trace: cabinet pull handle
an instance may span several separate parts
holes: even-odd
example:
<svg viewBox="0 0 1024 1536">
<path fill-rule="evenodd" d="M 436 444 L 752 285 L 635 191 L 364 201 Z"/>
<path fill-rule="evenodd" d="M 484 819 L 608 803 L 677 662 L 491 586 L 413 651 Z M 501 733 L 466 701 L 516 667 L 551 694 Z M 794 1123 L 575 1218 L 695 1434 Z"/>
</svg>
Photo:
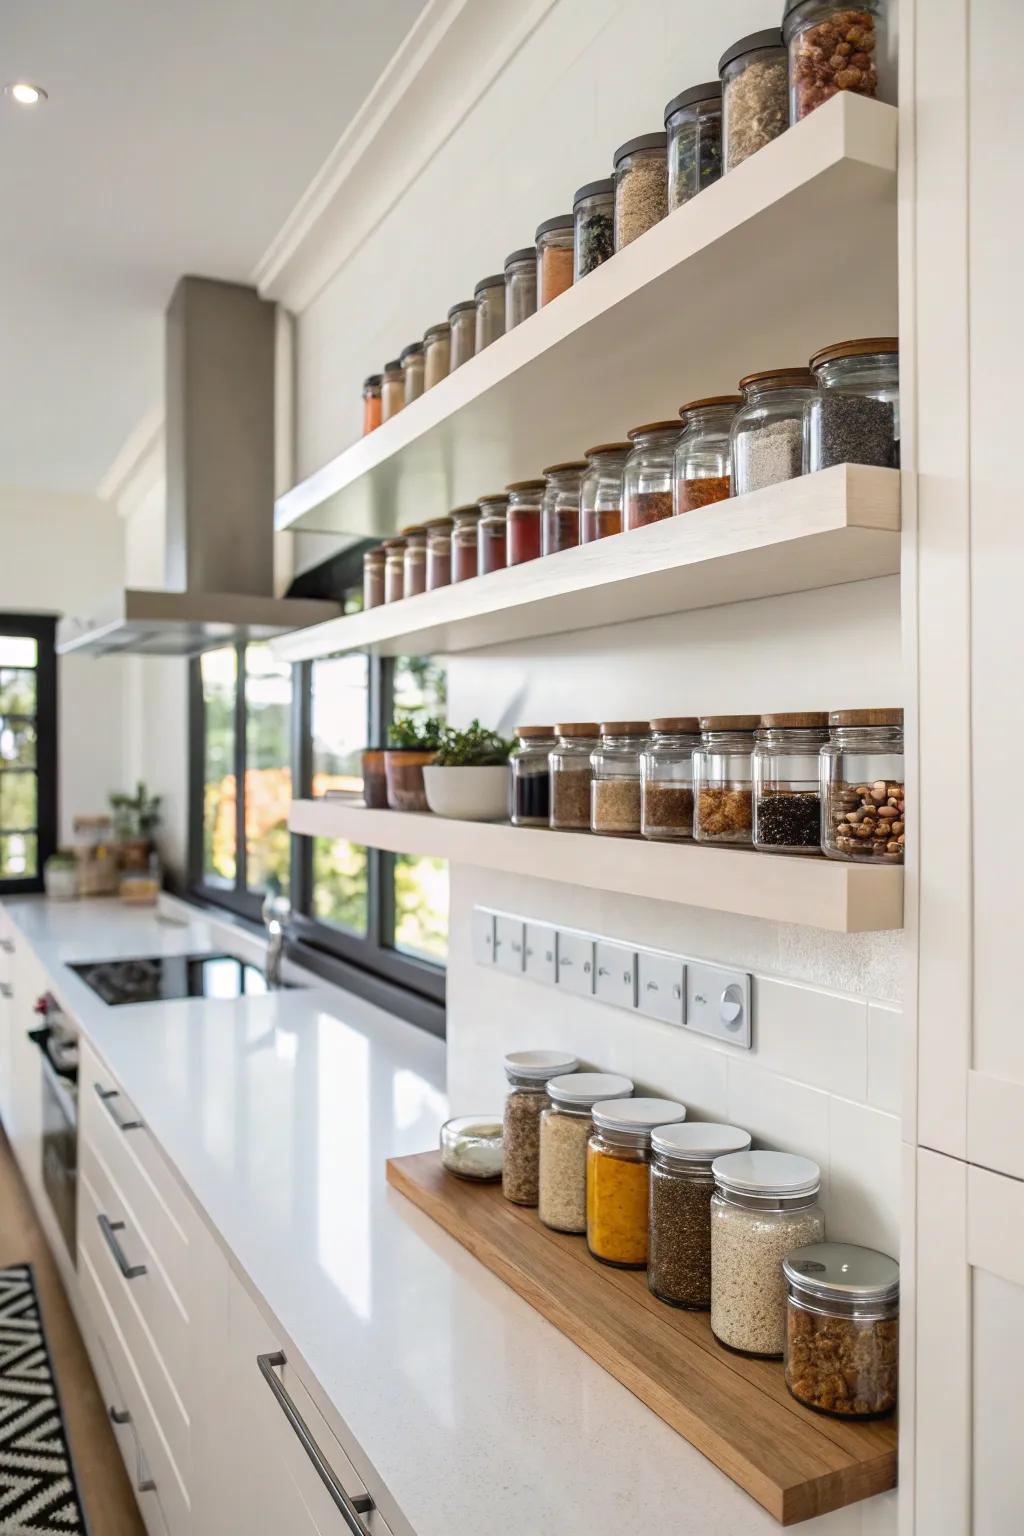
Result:
<svg viewBox="0 0 1024 1536">
<path fill-rule="evenodd" d="M 117 1426 L 123 1426 L 131 1423 L 131 1415 L 129 1411 L 116 1409 L 113 1405 L 109 1406 L 109 1415 L 113 1424 Z"/>
<path fill-rule="evenodd" d="M 125 1229 L 125 1222 L 111 1222 L 106 1215 L 100 1214 L 97 1218 L 101 1232 L 124 1278 L 128 1280 L 144 1276 L 148 1273 L 146 1265 L 131 1265 L 124 1253 L 116 1234 Z"/>
<path fill-rule="evenodd" d="M 119 1115 L 113 1101 L 121 1096 L 116 1089 L 105 1089 L 99 1082 L 95 1082 L 94 1087 L 97 1094 L 114 1123 L 120 1131 L 125 1132 L 142 1128 L 142 1121 L 137 1118 L 124 1118 Z"/>
<path fill-rule="evenodd" d="M 257 1356 L 257 1365 L 320 1479 L 353 1536 L 368 1536 L 367 1528 L 359 1517 L 372 1511 L 376 1505 L 369 1494 L 350 1496 L 341 1485 L 291 1398 L 275 1372 L 286 1364 L 286 1357 L 282 1351 Z"/>
</svg>

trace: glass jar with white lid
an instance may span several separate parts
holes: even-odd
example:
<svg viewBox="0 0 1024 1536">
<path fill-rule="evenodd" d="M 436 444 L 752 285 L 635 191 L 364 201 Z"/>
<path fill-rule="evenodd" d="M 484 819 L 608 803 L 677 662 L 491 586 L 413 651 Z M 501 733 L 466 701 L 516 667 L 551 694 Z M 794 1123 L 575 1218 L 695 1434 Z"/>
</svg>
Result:
<svg viewBox="0 0 1024 1536">
<path fill-rule="evenodd" d="M 587 449 L 584 456 L 588 467 L 582 478 L 580 493 L 580 543 L 588 543 L 623 531 L 623 489 L 624 467 L 634 445 L 628 442 L 601 444 Z"/>
<path fill-rule="evenodd" d="M 828 712 L 802 711 L 765 714 L 757 728 L 752 760 L 753 780 L 753 844 L 762 852 L 820 855 L 821 835 L 820 751 L 828 739 Z"/>
<path fill-rule="evenodd" d="M 504 1069 L 511 1090 L 505 1101 L 503 1121 L 503 1157 L 502 1186 L 505 1197 L 513 1203 L 536 1207 L 539 1194 L 540 1117 L 548 1103 L 546 1089 L 549 1079 L 575 1072 L 579 1060 L 572 1054 L 554 1050 L 526 1050 L 507 1054 L 504 1059 Z"/>
<path fill-rule="evenodd" d="M 900 864 L 904 861 L 906 829 L 903 709 L 834 710 L 829 717 L 830 733 L 828 743 L 821 748 L 822 848 L 828 857 L 850 861 Z"/>
<path fill-rule="evenodd" d="M 711 1201 L 715 1186 L 712 1167 L 715 1158 L 750 1148 L 751 1135 L 739 1127 L 705 1122 L 689 1122 L 659 1127 L 651 1133 L 651 1150 L 648 1282 L 651 1293 L 671 1305 L 692 1309 L 708 1310 L 711 1296 Z"/>
<path fill-rule="evenodd" d="M 644 1269 L 648 1260 L 649 1209 L 649 1170 L 651 1135 L 655 1128 L 686 1120 L 686 1108 L 682 1103 L 660 1098 L 624 1098 L 596 1103 L 592 1111 L 594 1128 L 587 1147 L 587 1246 L 594 1258 L 618 1268 Z"/>
<path fill-rule="evenodd" d="M 815 392 L 815 381 L 809 369 L 796 367 L 763 371 L 741 378 L 739 385 L 744 401 L 733 420 L 730 432 L 731 495 L 738 496 L 798 477 L 802 473 L 804 408 Z"/>
<path fill-rule="evenodd" d="M 587 1146 L 592 1130 L 592 1108 L 600 1101 L 628 1098 L 633 1092 L 633 1082 L 628 1078 L 617 1074 L 594 1072 L 574 1072 L 550 1080 L 547 1085 L 548 1106 L 540 1116 L 539 1185 L 539 1216 L 542 1223 L 555 1230 L 580 1234 L 586 1231 L 586 1176 Z"/>
<path fill-rule="evenodd" d="M 702 745 L 698 717 L 660 717 L 650 721 L 650 740 L 641 757 L 641 832 L 644 837 L 657 840 L 692 839 L 694 817 L 693 754 Z"/>
<path fill-rule="evenodd" d="M 783 1261 L 787 1300 L 784 1370 L 787 1388 L 797 1400 L 817 1411 L 841 1418 L 865 1420 L 883 1417 L 893 1411 L 897 1403 L 899 1331 L 899 1264 L 886 1253 L 852 1244 L 829 1242 L 811 1244 L 792 1251 Z"/>
<path fill-rule="evenodd" d="M 474 299 L 459 302 L 448 311 L 448 321 L 450 329 L 450 373 L 475 355 L 476 317 L 476 303 Z"/>
<path fill-rule="evenodd" d="M 637 836 L 641 828 L 641 780 L 640 757 L 649 740 L 649 729 L 646 721 L 608 721 L 600 724 L 600 742 L 591 755 L 592 774 L 591 829 L 594 833 L 619 836 Z"/>
<path fill-rule="evenodd" d="M 900 467 L 899 367 L 898 340 L 894 336 L 845 341 L 820 349 L 809 362 L 817 387 L 804 406 L 804 473 L 810 473 L 842 463 L 856 463 L 884 467 Z"/>
<path fill-rule="evenodd" d="M 758 715 L 701 716 L 701 744 L 694 754 L 694 838 L 703 842 L 750 844 L 752 840 L 752 757 L 755 730 L 761 722 Z"/>
</svg>

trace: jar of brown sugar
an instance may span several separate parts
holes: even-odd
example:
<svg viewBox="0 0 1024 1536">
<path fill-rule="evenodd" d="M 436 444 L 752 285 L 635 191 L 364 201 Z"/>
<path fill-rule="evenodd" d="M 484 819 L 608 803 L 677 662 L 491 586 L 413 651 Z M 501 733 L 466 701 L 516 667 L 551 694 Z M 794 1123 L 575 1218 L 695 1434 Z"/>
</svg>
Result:
<svg viewBox="0 0 1024 1536">
<path fill-rule="evenodd" d="M 476 307 L 475 318 L 475 352 L 479 353 L 505 333 L 505 279 L 502 273 L 487 277 L 476 284 L 474 294 Z"/>
<path fill-rule="evenodd" d="M 507 520 L 508 492 L 496 492 L 480 498 L 478 505 L 481 513 L 478 529 L 478 574 L 483 575 L 506 567 L 507 560 Z"/>
<path fill-rule="evenodd" d="M 596 722 L 568 722 L 556 725 L 557 744 L 549 753 L 550 775 L 550 825 L 553 829 L 590 831 L 592 770 L 591 757 L 598 745 L 599 729 Z"/>
<path fill-rule="evenodd" d="M 475 354 L 476 316 L 476 300 L 466 300 L 452 306 L 448 313 L 448 319 L 450 330 L 450 373 L 454 371 Z"/>
<path fill-rule="evenodd" d="M 573 252 L 574 222 L 572 214 L 563 214 L 544 221 L 536 231 L 538 307 L 543 307 L 573 284 Z"/>
<path fill-rule="evenodd" d="M 508 505 L 506 517 L 507 539 L 507 565 L 514 566 L 538 558 L 541 552 L 541 506 L 546 483 L 542 478 L 513 483 L 506 487 L 508 494 Z"/>
<path fill-rule="evenodd" d="M 540 1118 L 547 1105 L 547 1084 L 553 1078 L 574 1072 L 578 1064 L 577 1058 L 571 1054 L 549 1050 L 531 1050 L 511 1053 L 504 1058 L 505 1073 L 511 1089 L 505 1101 L 503 1121 L 503 1154 L 502 1187 L 506 1199 L 521 1205 L 537 1206 L 539 1193 Z"/>
<path fill-rule="evenodd" d="M 432 326 L 425 332 L 424 341 L 425 364 L 424 369 L 424 387 L 427 391 L 448 375 L 450 364 L 450 348 L 451 340 L 449 323 L 445 321 Z"/>
<path fill-rule="evenodd" d="M 542 1223 L 555 1230 L 580 1234 L 586 1232 L 586 1170 L 587 1146 L 593 1129 L 592 1112 L 594 1105 L 603 1101 L 625 1099 L 632 1095 L 633 1083 L 629 1078 L 615 1074 L 595 1072 L 573 1072 L 550 1080 L 547 1085 L 548 1106 L 540 1116 L 539 1177 L 539 1216 Z"/>
<path fill-rule="evenodd" d="M 474 504 L 455 508 L 452 513 L 451 554 L 451 580 L 452 584 L 478 576 L 478 524 L 481 516 L 479 506 Z"/>
<path fill-rule="evenodd" d="M 385 557 L 384 578 L 384 603 L 389 604 L 404 598 L 404 562 L 405 540 L 401 537 L 384 542 Z"/>
<path fill-rule="evenodd" d="M 535 313 L 537 308 L 537 255 L 535 246 L 516 250 L 507 257 L 504 265 L 506 330 L 510 330 Z"/>
<path fill-rule="evenodd" d="M 716 1187 L 711 1165 L 717 1157 L 750 1149 L 751 1135 L 738 1127 L 702 1122 L 663 1125 L 652 1132 L 651 1147 L 648 1283 L 651 1292 L 663 1301 L 678 1307 L 705 1310 L 711 1305 L 711 1201 Z"/>
<path fill-rule="evenodd" d="M 752 757 L 755 731 L 761 721 L 758 715 L 700 717 L 701 744 L 694 754 L 694 837 L 700 842 L 750 844 L 752 840 Z"/>
<path fill-rule="evenodd" d="M 373 373 L 364 380 L 362 392 L 363 404 L 363 435 L 367 435 L 381 424 L 382 412 L 381 392 L 382 388 L 382 375 Z"/>
<path fill-rule="evenodd" d="M 694 814 L 693 756 L 701 741 L 698 718 L 694 717 L 661 717 L 650 722 L 650 741 L 641 757 L 641 831 L 643 836 L 655 840 L 692 839 Z"/>
<path fill-rule="evenodd" d="M 383 605 L 385 598 L 385 567 L 386 557 L 384 545 L 379 545 L 365 552 L 363 559 L 363 608 L 367 610 Z"/>
<path fill-rule="evenodd" d="M 637 427 L 627 434 L 633 446 L 625 462 L 623 476 L 623 499 L 625 529 L 633 529 L 670 517 L 673 512 L 673 469 L 675 448 L 682 430 L 679 422 L 662 421 Z"/>
<path fill-rule="evenodd" d="M 542 553 L 546 556 L 579 545 L 581 480 L 588 466 L 585 460 L 552 465 L 543 470 L 545 485 L 542 506 Z"/>
<path fill-rule="evenodd" d="M 386 364 L 383 375 L 381 399 L 382 403 L 382 421 L 386 422 L 404 407 L 405 399 L 405 383 L 404 372 L 400 360 L 396 359 Z"/>
<path fill-rule="evenodd" d="M 426 590 L 430 591 L 449 585 L 451 581 L 451 537 L 453 522 L 450 516 L 432 520 L 426 526 Z"/>
<path fill-rule="evenodd" d="M 633 445 L 627 442 L 602 444 L 586 450 L 587 469 L 581 481 L 580 502 L 580 543 L 587 543 L 623 531 L 623 481 L 624 467 Z"/>
<path fill-rule="evenodd" d="M 683 427 L 675 449 L 673 495 L 673 512 L 678 515 L 730 497 L 731 488 L 730 430 L 742 397 L 737 394 L 696 400 L 680 408 Z"/>
<path fill-rule="evenodd" d="M 650 740 L 647 721 L 611 721 L 600 724 L 600 741 L 591 758 L 593 778 L 591 789 L 591 831 L 605 835 L 636 836 L 641 831 L 641 781 L 640 756 Z"/>
<path fill-rule="evenodd" d="M 897 1401 L 899 1326 L 899 1267 L 897 1261 L 884 1253 L 852 1244 L 829 1242 L 808 1244 L 787 1254 L 782 1265 L 787 1291 L 784 1369 L 787 1388 L 798 1401 L 817 1411 L 847 1419 L 873 1419 L 891 1413 Z"/>
</svg>

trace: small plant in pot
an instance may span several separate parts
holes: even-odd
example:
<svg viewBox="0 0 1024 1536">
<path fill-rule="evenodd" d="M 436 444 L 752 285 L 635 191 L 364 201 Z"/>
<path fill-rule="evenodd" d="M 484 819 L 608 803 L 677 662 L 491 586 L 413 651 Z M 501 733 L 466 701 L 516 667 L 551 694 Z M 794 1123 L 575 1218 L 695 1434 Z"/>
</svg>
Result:
<svg viewBox="0 0 1024 1536">
<path fill-rule="evenodd" d="M 497 821 L 506 819 L 508 812 L 509 788 L 509 756 L 513 743 L 491 730 L 484 729 L 475 719 L 466 730 L 446 729 L 433 763 L 422 770 L 427 800 L 431 812 L 452 818 L 479 821 Z"/>
<path fill-rule="evenodd" d="M 420 721 L 406 719 L 395 722 L 389 729 L 389 745 L 384 756 L 388 808 L 403 811 L 426 812 L 428 808 L 423 777 L 423 768 L 433 762 L 442 739 L 443 729 L 442 722 L 433 716 Z"/>
<path fill-rule="evenodd" d="M 147 869 L 155 833 L 161 821 L 161 796 L 150 795 L 144 782 L 138 781 L 134 795 L 111 793 L 109 799 L 113 814 L 114 835 L 119 847 L 121 869 L 142 870 Z"/>
<path fill-rule="evenodd" d="M 65 900 L 74 899 L 78 894 L 78 866 L 75 854 L 67 850 L 59 850 L 50 855 L 45 861 L 43 869 L 44 886 L 47 897 L 52 900 Z"/>
</svg>

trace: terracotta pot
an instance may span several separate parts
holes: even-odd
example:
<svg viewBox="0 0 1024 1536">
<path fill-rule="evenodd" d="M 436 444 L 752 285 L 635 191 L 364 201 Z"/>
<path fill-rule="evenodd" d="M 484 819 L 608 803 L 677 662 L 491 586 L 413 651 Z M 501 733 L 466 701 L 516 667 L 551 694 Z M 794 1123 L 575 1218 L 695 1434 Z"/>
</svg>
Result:
<svg viewBox="0 0 1024 1536">
<path fill-rule="evenodd" d="M 388 805 L 391 809 L 410 812 L 425 812 L 429 811 L 422 773 L 423 767 L 432 763 L 436 754 L 432 752 L 413 749 L 389 749 L 384 754 Z"/>
</svg>

